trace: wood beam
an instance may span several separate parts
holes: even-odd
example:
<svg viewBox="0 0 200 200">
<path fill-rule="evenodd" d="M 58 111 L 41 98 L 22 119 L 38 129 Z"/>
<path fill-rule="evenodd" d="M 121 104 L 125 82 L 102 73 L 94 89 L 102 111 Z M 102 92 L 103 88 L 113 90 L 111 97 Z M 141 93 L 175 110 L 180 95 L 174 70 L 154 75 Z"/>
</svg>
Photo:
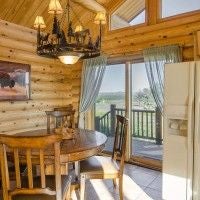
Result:
<svg viewBox="0 0 200 200">
<path fill-rule="evenodd" d="M 73 0 L 73 2 L 78 3 L 79 3 L 83 6 L 92 11 L 95 12 L 101 11 L 102 12 L 106 12 L 106 9 L 100 4 L 94 0 Z"/>
<path fill-rule="evenodd" d="M 197 61 L 195 60 L 200 60 L 200 31 L 199 30 L 195 32 L 193 36 L 194 38 L 194 60 Z"/>
<path fill-rule="evenodd" d="M 109 13 L 110 14 L 114 12 L 119 6 L 123 4 L 126 0 L 113 0 L 109 1 L 109 2 L 106 6 L 107 10 Z"/>
<path fill-rule="evenodd" d="M 156 24 L 159 16 L 160 10 L 160 5 L 159 0 L 146 0 L 146 20 L 148 25 L 152 25 Z"/>
<path fill-rule="evenodd" d="M 200 56 L 200 31 L 198 31 L 197 34 L 197 49 L 198 47 L 197 55 Z"/>
</svg>

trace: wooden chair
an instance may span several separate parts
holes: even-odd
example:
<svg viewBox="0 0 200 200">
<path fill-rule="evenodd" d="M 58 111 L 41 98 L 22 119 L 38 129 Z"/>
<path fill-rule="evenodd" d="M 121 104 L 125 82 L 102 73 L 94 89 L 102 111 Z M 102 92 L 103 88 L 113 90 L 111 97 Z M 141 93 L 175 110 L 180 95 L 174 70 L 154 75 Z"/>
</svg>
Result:
<svg viewBox="0 0 200 200">
<path fill-rule="evenodd" d="M 58 107 L 54 108 L 54 111 L 65 111 L 70 112 L 71 111 L 73 115 L 74 119 L 73 117 L 74 123 L 74 127 L 77 128 L 78 128 L 79 118 L 79 116 L 75 117 L 76 110 L 74 108 L 73 110 L 73 105 L 71 104 L 68 105 L 63 107 Z"/>
<path fill-rule="evenodd" d="M 72 111 L 73 110 L 73 106 L 74 105 L 71 104 L 67 105 L 63 107 L 56 107 L 52 110 L 57 111 Z"/>
<path fill-rule="evenodd" d="M 57 128 L 63 125 L 63 122 L 67 120 L 68 124 L 68 128 L 74 128 L 76 127 L 75 122 L 75 112 L 76 112 L 73 108 L 72 104 L 70 104 L 64 107 L 56 107 L 52 110 L 54 111 L 45 111 L 47 116 L 47 133 L 50 133 L 51 131 L 51 120 L 55 121 L 54 122 L 54 126 L 53 129 Z M 68 174 L 68 167 L 69 169 L 68 163 L 61 165 L 62 174 Z M 55 167 L 50 165 L 46 168 L 46 172 L 50 174 L 51 174 L 52 170 Z"/>
<path fill-rule="evenodd" d="M 64 111 L 60 110 L 55 110 L 53 111 L 45 111 L 47 116 L 47 132 L 50 133 L 51 129 L 51 117 L 54 121 L 54 128 L 59 128 L 57 127 L 62 126 L 63 122 L 67 120 L 68 124 L 69 124 L 69 128 L 75 128 L 75 122 L 74 120 L 75 110 Z"/>
<path fill-rule="evenodd" d="M 31 136 L 25 137 L 1 135 L 0 138 L 0 149 L 1 169 L 2 179 L 3 199 L 6 200 L 46 200 L 66 200 L 70 199 L 70 192 L 71 176 L 61 176 L 60 169 L 60 142 L 62 139 L 61 135 L 52 134 L 47 136 Z M 9 178 L 9 174 L 7 158 L 7 154 L 13 155 L 14 162 L 15 166 L 16 182 L 16 186 L 11 187 Z M 50 175 L 52 176 L 45 175 L 45 165 L 49 163 L 54 163 L 55 167 L 55 175 Z M 26 164 L 28 171 L 28 176 L 23 177 L 20 172 L 20 164 Z M 40 176 L 33 176 L 33 165 L 36 164 L 40 167 Z M 48 147 L 50 147 L 51 151 L 48 151 Z M 47 151 L 49 155 L 46 155 Z"/>
<path fill-rule="evenodd" d="M 123 198 L 123 172 L 124 168 L 125 152 L 127 137 L 127 128 L 128 120 L 124 117 L 117 115 L 116 117 L 117 121 L 116 128 L 114 144 L 112 157 L 96 156 L 90 158 L 86 160 L 80 162 L 80 200 L 84 200 L 85 187 L 85 183 L 86 179 L 113 179 L 113 182 L 115 188 L 116 186 L 116 179 L 119 179 L 119 189 L 120 199 L 122 200 Z M 116 159 L 117 159 L 120 158 L 120 165 L 117 164 Z"/>
</svg>

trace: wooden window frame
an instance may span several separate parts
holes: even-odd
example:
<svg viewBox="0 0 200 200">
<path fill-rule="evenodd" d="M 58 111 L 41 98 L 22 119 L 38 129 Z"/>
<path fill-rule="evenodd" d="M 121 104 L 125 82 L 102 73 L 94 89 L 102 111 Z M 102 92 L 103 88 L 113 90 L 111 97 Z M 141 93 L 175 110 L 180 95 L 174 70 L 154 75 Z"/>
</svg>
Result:
<svg viewBox="0 0 200 200">
<path fill-rule="evenodd" d="M 139 14 L 134 17 L 136 17 L 142 12 L 145 10 L 145 22 L 140 24 L 133 25 L 127 26 L 129 27 L 124 27 L 112 30 L 111 29 L 111 20 L 112 14 L 126 1 L 120 0 L 122 1 L 117 2 L 115 6 L 114 4 L 114 8 L 109 10 L 107 19 L 108 23 L 108 26 L 106 26 L 106 32 L 109 33 L 107 32 L 111 33 L 123 30 L 126 30 L 134 28 L 142 27 L 147 25 L 147 11 L 146 7 L 147 3 L 148 0 L 145 0 L 145 7 Z"/>
<path fill-rule="evenodd" d="M 118 29 L 114 30 L 110 30 L 111 18 L 111 16 L 116 10 L 120 5 L 124 3 L 124 0 L 120 0 L 115 4 L 113 8 L 109 8 L 108 10 L 108 14 L 107 19 L 108 23 L 105 30 L 106 34 L 108 35 L 122 31 L 126 31 L 133 29 L 137 29 L 141 27 L 141 28 L 147 26 L 153 25 L 165 22 L 176 20 L 198 16 L 200 15 L 200 9 L 198 10 L 188 12 L 164 18 L 162 18 L 162 7 L 161 2 L 163 0 L 145 0 L 145 23 L 135 25 Z M 150 15 L 149 13 L 153 13 L 153 16 L 152 14 Z M 153 6 L 150 5 L 155 5 Z"/>
<path fill-rule="evenodd" d="M 131 56 L 127 57 L 118 57 L 114 59 L 109 57 L 107 65 L 118 64 L 124 64 L 125 66 L 125 101 L 126 117 L 132 120 L 130 111 L 131 107 L 131 103 L 132 93 L 131 94 L 132 88 L 132 64 L 134 64 L 144 62 L 142 55 L 141 55 L 140 59 L 133 60 L 135 59 Z M 132 155 L 130 130 L 131 131 L 130 123 L 129 122 L 128 129 L 128 135 L 129 135 L 127 143 L 126 160 L 126 162 L 148 168 L 162 171 L 162 161 L 156 160 L 149 158 L 143 158 L 138 156 L 134 156 Z M 87 117 L 89 116 L 89 120 L 87 121 L 90 121 L 88 128 L 90 128 L 94 129 L 94 119 L 95 111 L 94 106 L 88 114 Z M 102 151 L 101 155 L 111 155 L 111 152 L 106 151 Z"/>
<path fill-rule="evenodd" d="M 182 18 L 195 15 L 200 13 L 200 9 L 196 10 L 190 11 L 183 13 L 178 14 L 166 17 L 162 17 L 162 1 L 164 0 L 158 0 L 158 5 L 157 3 L 158 7 L 158 13 L 159 15 L 158 22 L 168 21 L 170 20 Z"/>
</svg>

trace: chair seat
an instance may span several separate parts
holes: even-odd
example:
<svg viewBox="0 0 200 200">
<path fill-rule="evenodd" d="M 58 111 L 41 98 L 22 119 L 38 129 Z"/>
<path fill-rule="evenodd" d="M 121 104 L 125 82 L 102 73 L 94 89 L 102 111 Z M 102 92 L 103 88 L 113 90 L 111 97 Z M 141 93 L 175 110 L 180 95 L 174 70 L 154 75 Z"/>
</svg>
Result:
<svg viewBox="0 0 200 200">
<path fill-rule="evenodd" d="M 117 164 L 111 157 L 99 156 L 94 156 L 92 157 L 87 159 L 80 162 L 80 173 L 101 174 L 118 174 L 119 172 L 119 168 Z"/>
<path fill-rule="evenodd" d="M 23 195 L 18 195 L 13 197 L 12 200 L 56 200 L 56 196 L 54 195 L 52 196 L 44 194 L 29 195 L 25 195 L 25 194 Z M 71 179 L 71 176 L 63 175 L 61 176 L 62 184 L 62 193 L 63 197 L 65 193 L 69 188 Z M 47 188 L 51 188 L 50 189 L 55 191 L 55 179 L 54 175 L 47 175 L 46 178 L 46 184 Z M 41 187 L 41 180 L 39 176 L 34 178 L 34 188 Z M 27 187 L 28 185 L 27 177 L 22 180 L 22 185 L 23 187 Z"/>
</svg>

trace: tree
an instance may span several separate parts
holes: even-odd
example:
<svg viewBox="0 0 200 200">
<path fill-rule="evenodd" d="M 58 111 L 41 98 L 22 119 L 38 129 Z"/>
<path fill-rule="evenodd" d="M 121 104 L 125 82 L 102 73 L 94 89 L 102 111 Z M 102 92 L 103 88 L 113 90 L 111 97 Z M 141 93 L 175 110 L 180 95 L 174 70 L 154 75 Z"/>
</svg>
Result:
<svg viewBox="0 0 200 200">
<path fill-rule="evenodd" d="M 138 104 L 138 105 L 144 109 L 155 109 L 156 105 L 153 97 L 151 92 L 149 88 L 143 88 L 143 89 L 139 91 L 134 94 L 133 102 Z"/>
</svg>

